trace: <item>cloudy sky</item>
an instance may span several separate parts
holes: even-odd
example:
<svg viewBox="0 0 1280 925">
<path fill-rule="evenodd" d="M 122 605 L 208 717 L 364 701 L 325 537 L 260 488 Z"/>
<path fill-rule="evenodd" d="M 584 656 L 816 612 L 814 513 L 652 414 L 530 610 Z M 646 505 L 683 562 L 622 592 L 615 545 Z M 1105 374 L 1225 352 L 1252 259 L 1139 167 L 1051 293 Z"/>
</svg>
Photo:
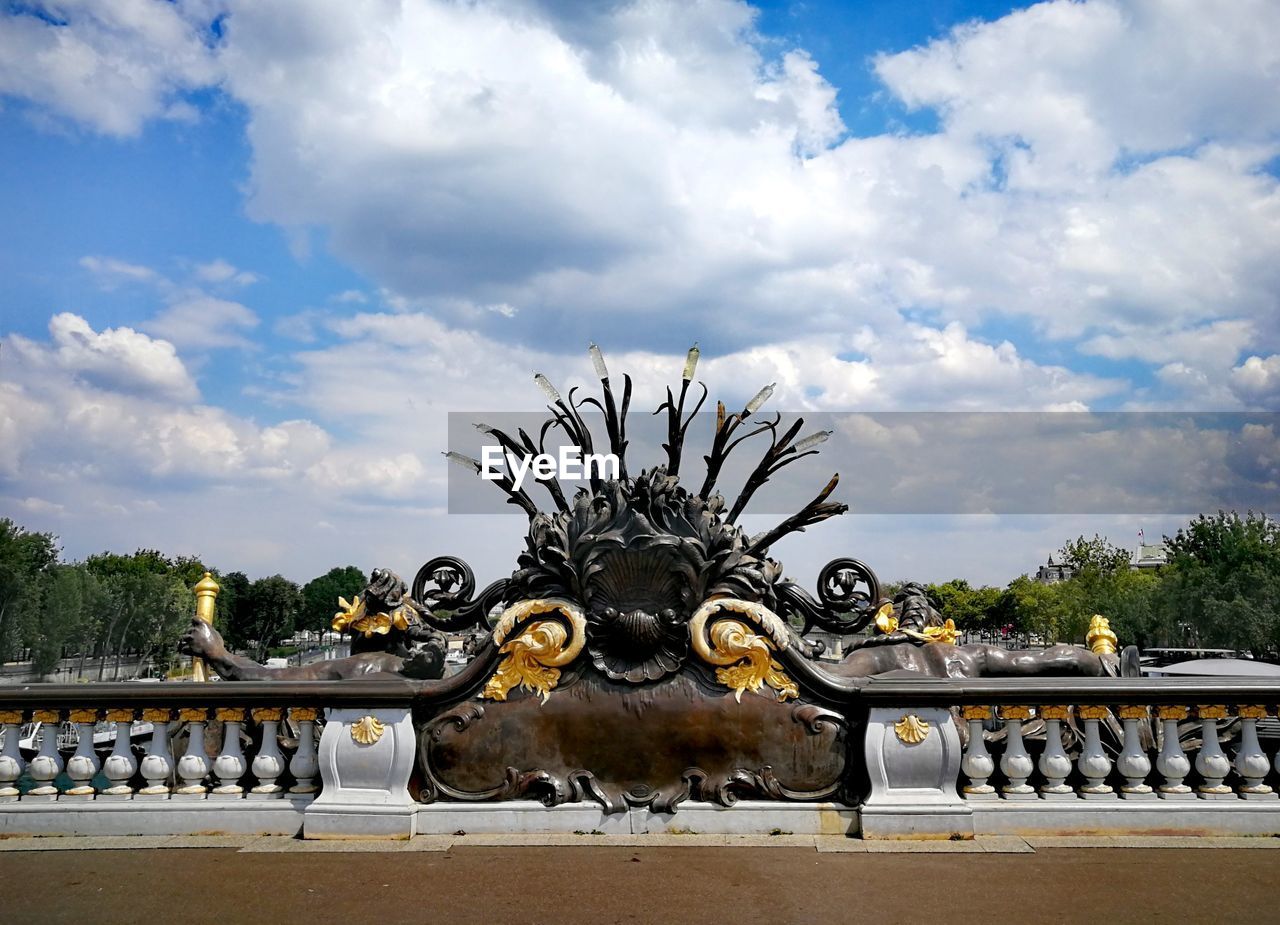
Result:
<svg viewBox="0 0 1280 925">
<path fill-rule="evenodd" d="M 789 411 L 1280 410 L 1280 5 L 1270 0 L 1094 0 L 1037 4 L 856 2 L 453 2 L 71 0 L 9 4 L 0 19 L 0 514 L 60 535 L 68 556 L 148 546 L 201 555 L 222 568 L 307 579 L 335 564 L 386 565 L 408 574 L 432 554 L 469 556 L 484 580 L 510 569 L 523 532 L 517 517 L 446 514 L 446 413 L 540 407 L 533 369 L 564 386 L 587 381 L 589 340 L 637 379 L 637 407 L 653 407 L 695 340 L 704 351 L 699 376 L 732 406 L 775 381 L 774 406 Z M 1175 527 L 1178 516 L 1016 515 L 846 516 L 774 550 L 801 577 L 837 554 L 858 554 L 888 578 L 1009 580 L 1076 533 L 1105 532 L 1124 545 Z M 812 477 L 857 470 L 857 460 L 822 458 Z"/>
</svg>

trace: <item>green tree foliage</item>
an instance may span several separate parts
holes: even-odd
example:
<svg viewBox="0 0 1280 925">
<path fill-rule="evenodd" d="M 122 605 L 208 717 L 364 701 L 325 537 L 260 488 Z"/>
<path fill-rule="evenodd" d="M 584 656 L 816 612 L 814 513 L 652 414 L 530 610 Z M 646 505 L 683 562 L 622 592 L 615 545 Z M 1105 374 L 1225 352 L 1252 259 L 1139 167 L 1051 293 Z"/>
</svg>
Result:
<svg viewBox="0 0 1280 925">
<path fill-rule="evenodd" d="M 334 615 L 338 608 L 337 602 L 340 595 L 349 601 L 366 586 L 366 578 L 362 570 L 354 566 L 332 568 L 323 575 L 309 581 L 302 589 L 303 602 L 298 622 L 298 629 L 323 632 L 329 629 Z"/>
<path fill-rule="evenodd" d="M 302 596 L 298 585 L 279 575 L 254 580 L 248 588 L 245 607 L 237 609 L 236 637 L 255 650 L 257 660 L 262 661 L 268 656 L 266 651 L 294 632 L 302 604 Z"/>
<path fill-rule="evenodd" d="M 1128 550 L 1114 545 L 1105 538 L 1095 534 L 1091 539 L 1087 539 L 1082 535 L 1070 541 L 1057 551 L 1058 562 L 1069 566 L 1078 574 L 1084 572 L 1093 572 L 1103 574 L 1109 574 L 1129 570 L 1132 555 Z"/>
<path fill-rule="evenodd" d="M 13 658 L 19 650 L 26 647 L 25 639 L 29 634 L 32 621 L 38 619 L 42 588 L 41 578 L 58 560 L 57 540 L 52 534 L 31 532 L 6 518 L 0 520 L 0 662 Z"/>
<path fill-rule="evenodd" d="M 1208 647 L 1225 647 L 1249 650 L 1259 657 L 1280 650 L 1280 526 L 1266 515 L 1249 512 L 1244 516 L 1221 511 L 1211 517 L 1200 515 L 1166 541 L 1170 556 L 1159 590 L 1159 617 L 1162 624 L 1183 638 L 1177 641 Z"/>
</svg>

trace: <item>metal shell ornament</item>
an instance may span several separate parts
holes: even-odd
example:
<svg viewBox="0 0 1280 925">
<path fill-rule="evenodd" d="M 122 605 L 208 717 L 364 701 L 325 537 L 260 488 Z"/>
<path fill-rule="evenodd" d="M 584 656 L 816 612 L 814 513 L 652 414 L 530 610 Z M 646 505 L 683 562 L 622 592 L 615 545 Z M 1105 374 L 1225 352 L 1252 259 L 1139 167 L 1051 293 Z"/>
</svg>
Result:
<svg viewBox="0 0 1280 925">
<path fill-rule="evenodd" d="M 362 745 L 370 745 L 379 741 L 384 732 L 385 726 L 381 721 L 371 715 L 366 715 L 351 725 L 351 735 L 353 740 Z"/>
<path fill-rule="evenodd" d="M 914 745 L 922 742 L 928 737 L 930 730 L 930 724 L 915 714 L 906 714 L 894 724 L 894 729 L 899 740 L 909 745 Z"/>
</svg>

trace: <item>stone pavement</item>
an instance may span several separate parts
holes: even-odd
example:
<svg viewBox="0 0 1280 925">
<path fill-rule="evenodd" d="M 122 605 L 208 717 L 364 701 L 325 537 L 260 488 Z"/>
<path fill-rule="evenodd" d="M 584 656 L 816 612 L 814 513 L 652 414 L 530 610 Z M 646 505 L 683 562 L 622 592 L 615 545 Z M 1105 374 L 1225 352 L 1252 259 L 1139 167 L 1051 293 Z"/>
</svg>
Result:
<svg viewBox="0 0 1280 925">
<path fill-rule="evenodd" d="M 189 923 L 382 922 L 483 923 L 561 923 L 732 922 L 737 925 L 819 922 L 1091 922 L 1280 922 L 1280 838 L 1003 837 L 951 842 L 872 842 L 828 836 L 469 836 L 422 837 L 406 842 L 310 842 L 278 837 L 216 836 L 0 839 L 0 922 L 135 922 L 158 915 Z"/>
</svg>

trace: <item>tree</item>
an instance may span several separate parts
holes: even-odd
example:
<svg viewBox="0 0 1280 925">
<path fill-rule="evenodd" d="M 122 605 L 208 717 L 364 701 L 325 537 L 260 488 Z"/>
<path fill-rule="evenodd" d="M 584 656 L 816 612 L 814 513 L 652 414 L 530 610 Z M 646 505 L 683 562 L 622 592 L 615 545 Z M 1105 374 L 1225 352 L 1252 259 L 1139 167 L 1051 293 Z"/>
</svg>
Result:
<svg viewBox="0 0 1280 925">
<path fill-rule="evenodd" d="M 968 631 L 993 628 L 999 624 L 1002 589 L 985 586 L 973 589 L 965 579 L 954 579 L 943 584 L 927 586 L 926 591 L 935 602 L 943 617 L 952 619 L 961 630 Z"/>
<path fill-rule="evenodd" d="M 1200 515 L 1166 541 L 1170 558 L 1161 582 L 1158 604 L 1162 623 L 1200 646 L 1247 649 L 1257 656 L 1273 655 L 1280 646 L 1280 526 L 1264 514 L 1220 512 L 1211 517 Z"/>
<path fill-rule="evenodd" d="M 1092 539 L 1087 539 L 1082 535 L 1066 544 L 1058 550 L 1057 556 L 1060 563 L 1068 565 L 1078 574 L 1091 571 L 1106 574 L 1129 569 L 1132 556 L 1128 550 L 1114 545 L 1096 533 Z"/>
<path fill-rule="evenodd" d="M 14 655 L 23 637 L 25 625 L 38 614 L 41 575 L 58 561 L 57 539 L 52 534 L 30 532 L 8 518 L 0 519 L 0 663 Z"/>
<path fill-rule="evenodd" d="M 243 610 L 237 607 L 237 618 L 240 622 L 236 629 L 237 638 L 242 639 L 255 648 L 257 661 L 265 660 L 268 650 L 293 631 L 302 605 L 302 596 L 297 584 L 279 575 L 256 580 L 250 585 L 246 595 L 246 604 Z"/>
<path fill-rule="evenodd" d="M 366 586 L 365 574 L 356 566 L 344 566 L 331 569 L 323 575 L 309 581 L 302 589 L 302 607 L 298 621 L 298 628 L 322 633 L 330 628 L 332 619 L 338 608 L 337 600 L 340 596 L 350 600 Z"/>
</svg>

